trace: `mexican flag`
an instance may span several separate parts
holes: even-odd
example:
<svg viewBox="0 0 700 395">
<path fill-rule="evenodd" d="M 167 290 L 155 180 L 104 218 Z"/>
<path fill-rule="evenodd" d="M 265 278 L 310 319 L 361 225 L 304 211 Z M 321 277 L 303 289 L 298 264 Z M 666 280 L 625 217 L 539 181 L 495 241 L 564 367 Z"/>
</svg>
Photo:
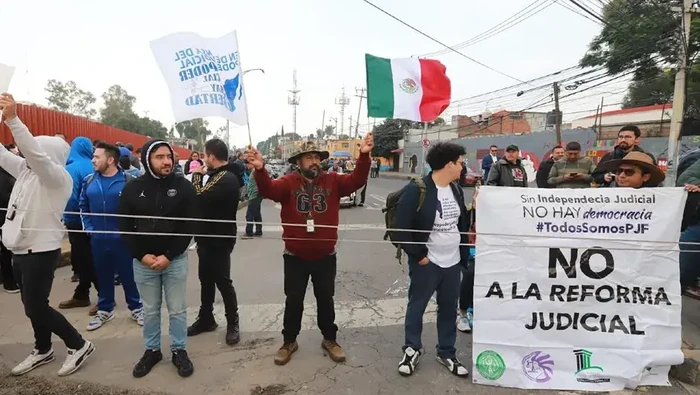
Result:
<svg viewBox="0 0 700 395">
<path fill-rule="evenodd" d="M 367 94 L 368 117 L 404 119 L 419 122 L 432 122 L 449 106 L 451 94 L 451 83 L 446 74 L 446 68 L 443 64 L 436 60 L 413 58 L 389 59 L 381 58 L 366 54 Z"/>
</svg>

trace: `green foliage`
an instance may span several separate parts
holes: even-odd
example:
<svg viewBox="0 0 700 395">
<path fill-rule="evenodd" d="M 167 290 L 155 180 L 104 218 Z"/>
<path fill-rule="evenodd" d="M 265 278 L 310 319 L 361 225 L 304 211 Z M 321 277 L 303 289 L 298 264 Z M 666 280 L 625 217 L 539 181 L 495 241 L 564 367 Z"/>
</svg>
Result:
<svg viewBox="0 0 700 395">
<path fill-rule="evenodd" d="M 202 150 L 208 137 L 213 134 L 208 127 L 208 122 L 203 119 L 199 118 L 193 120 L 181 122 L 175 125 L 175 129 L 181 138 L 185 138 L 197 141 L 197 149 Z"/>
<path fill-rule="evenodd" d="M 102 123 L 124 130 L 155 138 L 168 138 L 168 130 L 160 121 L 146 117 L 141 117 L 136 114 L 133 108 L 136 102 L 136 98 L 128 94 L 128 92 L 119 85 L 113 85 L 105 92 L 102 95 L 104 106 L 100 111 L 100 119 Z"/>
<path fill-rule="evenodd" d="M 96 116 L 97 112 L 92 106 L 96 103 L 96 97 L 89 91 L 85 91 L 79 88 L 74 81 L 69 81 L 65 83 L 53 79 L 49 79 L 44 90 L 50 95 L 46 99 L 52 109 L 92 119 Z"/>
<path fill-rule="evenodd" d="M 372 151 L 372 156 L 379 156 L 388 158 L 392 155 L 391 151 L 398 148 L 398 141 L 404 138 L 405 135 L 411 127 L 416 126 L 414 122 L 404 120 L 392 119 L 386 119 L 380 124 L 374 127 L 373 131 L 374 139 L 374 147 Z"/>
</svg>

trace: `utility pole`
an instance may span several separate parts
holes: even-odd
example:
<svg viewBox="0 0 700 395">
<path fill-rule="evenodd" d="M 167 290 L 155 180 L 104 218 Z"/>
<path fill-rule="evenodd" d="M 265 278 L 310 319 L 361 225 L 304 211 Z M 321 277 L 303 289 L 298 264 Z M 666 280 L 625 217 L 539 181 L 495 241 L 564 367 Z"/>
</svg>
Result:
<svg viewBox="0 0 700 395">
<path fill-rule="evenodd" d="M 334 128 L 336 140 L 338 140 L 338 118 L 336 117 L 330 117 L 329 120 L 333 122 L 334 122 L 335 125 Z"/>
<path fill-rule="evenodd" d="M 600 111 L 598 126 L 598 139 L 601 139 L 602 133 L 602 123 L 604 103 L 604 96 L 601 98 Z"/>
<path fill-rule="evenodd" d="M 320 129 L 322 132 L 320 136 L 319 136 L 317 132 L 317 144 L 321 145 L 319 140 L 325 136 L 325 125 L 324 127 L 325 121 L 325 110 L 323 110 L 323 113 L 321 127 Z"/>
<path fill-rule="evenodd" d="M 562 119 L 561 121 L 559 102 L 559 87 L 557 82 L 553 82 L 553 86 L 555 105 L 555 127 L 556 141 L 557 145 L 562 145 L 561 127 Z"/>
<path fill-rule="evenodd" d="M 666 185 L 671 186 L 675 186 L 677 171 L 678 147 L 681 137 L 681 131 L 684 117 L 687 62 L 688 60 L 686 48 L 689 46 L 690 28 L 693 10 L 693 0 L 684 0 L 682 14 L 683 44 L 680 46 L 679 63 L 675 79 L 673 106 L 672 117 L 670 127 L 667 156 L 668 165 L 666 175 Z"/>
<path fill-rule="evenodd" d="M 300 99 L 297 95 L 300 91 L 297 86 L 297 75 L 296 68 L 293 72 L 293 88 L 288 92 L 292 93 L 292 97 L 288 97 L 288 104 L 293 106 L 293 141 L 296 141 L 297 125 L 297 107 L 300 103 Z"/>
<path fill-rule="evenodd" d="M 352 133 L 352 129 L 353 119 L 352 115 L 348 118 L 349 120 L 349 134 L 348 136 L 350 140 L 351 138 L 350 134 Z"/>
<path fill-rule="evenodd" d="M 345 94 L 345 89 L 343 86 L 341 96 L 338 98 L 336 98 L 335 103 L 340 106 L 340 113 L 339 111 L 340 118 L 340 134 L 343 134 L 344 128 L 344 112 L 345 108 L 350 102 L 350 98 L 348 98 Z M 338 134 L 338 132 L 336 129 L 336 134 Z"/>
<path fill-rule="evenodd" d="M 360 98 L 358 106 L 358 112 L 357 121 L 355 129 L 355 133 L 354 138 L 357 139 L 358 137 L 359 121 L 361 113 L 361 107 L 363 98 L 365 98 L 366 88 L 356 88 L 356 97 Z"/>
</svg>

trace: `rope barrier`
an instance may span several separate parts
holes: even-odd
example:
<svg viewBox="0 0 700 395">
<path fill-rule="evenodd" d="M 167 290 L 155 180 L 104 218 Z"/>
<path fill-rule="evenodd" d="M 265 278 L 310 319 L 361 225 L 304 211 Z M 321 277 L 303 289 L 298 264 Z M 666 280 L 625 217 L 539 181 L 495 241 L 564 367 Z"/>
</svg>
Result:
<svg viewBox="0 0 700 395">
<path fill-rule="evenodd" d="M 89 216 L 164 220 L 212 223 L 239 224 L 244 225 L 249 224 L 265 226 L 299 227 L 306 228 L 306 224 L 276 222 L 262 222 L 239 220 L 226 220 L 201 218 L 173 217 L 99 213 L 64 212 L 64 214 Z M 529 239 L 533 240 L 542 239 L 579 240 L 595 242 L 609 242 L 610 238 L 583 237 L 545 234 L 539 235 L 529 235 L 506 233 L 472 232 L 446 231 L 434 231 L 439 233 L 480 236 L 497 236 L 512 239 Z M 349 224 L 329 225 L 315 224 L 314 227 L 336 229 L 340 231 L 381 231 L 413 233 L 434 233 L 431 230 L 388 228 L 380 224 Z M 695 246 L 700 246 L 700 242 L 688 242 L 657 240 L 649 240 L 644 243 L 676 246 L 680 245 Z M 35 212 L 53 214 L 59 214 L 52 210 L 42 210 L 16 209 L 16 211 Z M 639 239 L 614 239 L 614 241 L 624 242 L 639 243 Z M 231 236 L 191 234 L 196 237 L 231 237 Z M 163 234 L 159 236 L 176 236 L 181 234 Z M 121 234 L 133 234 L 129 232 L 114 232 Z M 0 208 L 0 211 L 8 211 L 8 208 Z M 25 230 L 38 230 L 33 228 L 22 229 Z M 41 229 L 55 231 L 60 229 Z M 144 233 L 144 235 L 157 235 L 150 233 Z M 101 233 L 97 230 L 92 233 Z M 301 240 L 310 240 L 305 238 Z M 406 242 L 402 244 L 410 244 Z"/>
</svg>

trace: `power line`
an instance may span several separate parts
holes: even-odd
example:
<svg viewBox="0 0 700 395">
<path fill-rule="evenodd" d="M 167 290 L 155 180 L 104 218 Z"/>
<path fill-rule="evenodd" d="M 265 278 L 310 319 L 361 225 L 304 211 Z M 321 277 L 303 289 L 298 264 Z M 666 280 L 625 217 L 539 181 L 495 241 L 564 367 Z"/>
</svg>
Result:
<svg viewBox="0 0 700 395">
<path fill-rule="evenodd" d="M 577 0 L 569 0 L 570 2 L 581 9 L 588 14 L 607 26 L 611 27 L 602 17 L 587 8 L 579 3 L 578 2 Z"/>
<path fill-rule="evenodd" d="M 521 23 L 539 13 L 554 4 L 557 0 L 551 0 L 547 3 L 544 3 L 545 0 L 536 0 L 507 19 L 477 35 L 459 44 L 452 46 L 452 48 L 458 49 L 462 49 L 480 42 L 492 37 L 513 27 Z M 440 50 L 428 54 L 420 55 L 420 57 L 429 57 L 442 55 L 451 52 L 448 50 Z M 535 8 L 527 12 L 525 12 L 533 6 L 541 8 Z"/>
<path fill-rule="evenodd" d="M 566 9 L 583 17 L 589 20 L 598 25 L 602 25 L 601 23 L 593 19 L 577 10 L 573 8 L 569 5 L 563 2 L 557 2 L 557 4 Z"/>
<path fill-rule="evenodd" d="M 454 49 L 441 41 L 427 34 L 411 25 L 390 13 L 368 0 L 363 0 L 364 2 L 388 16 L 425 37 L 450 50 L 475 63 L 483 67 L 502 75 L 519 82 L 524 83 L 524 81 L 505 73 L 498 70 L 464 54 L 455 49 Z"/>
</svg>

